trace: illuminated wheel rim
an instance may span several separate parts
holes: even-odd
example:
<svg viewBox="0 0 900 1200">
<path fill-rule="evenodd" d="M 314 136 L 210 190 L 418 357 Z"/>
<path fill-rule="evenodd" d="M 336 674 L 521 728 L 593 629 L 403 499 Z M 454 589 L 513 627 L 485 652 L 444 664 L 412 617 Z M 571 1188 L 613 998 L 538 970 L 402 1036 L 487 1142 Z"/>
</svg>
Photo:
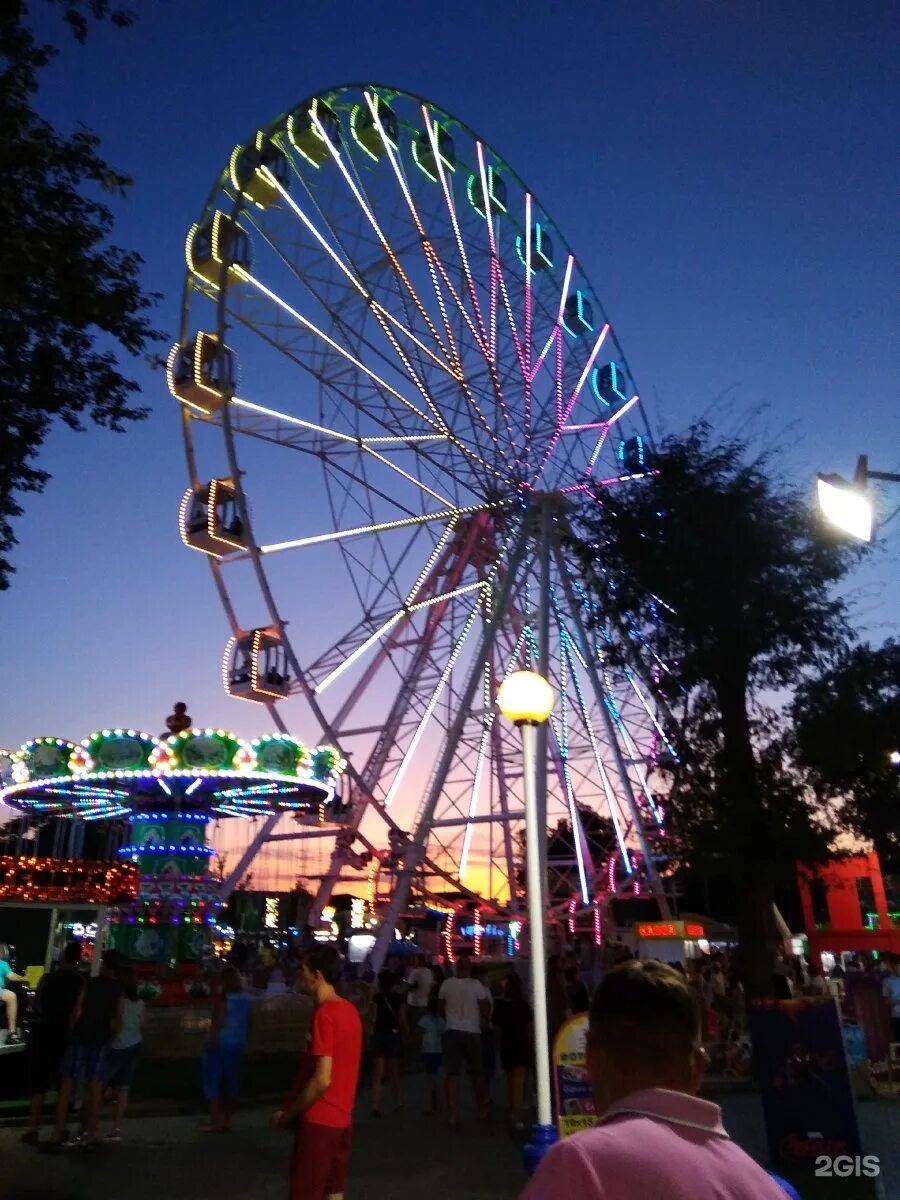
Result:
<svg viewBox="0 0 900 1200">
<path fill-rule="evenodd" d="M 536 664 L 539 555 L 529 541 L 494 646 L 479 653 L 479 632 L 490 622 L 532 499 L 538 492 L 569 500 L 641 476 L 649 437 L 627 360 L 581 265 L 538 200 L 496 152 L 463 123 L 425 100 L 386 87 L 341 86 L 308 99 L 236 148 L 194 230 L 242 228 L 254 257 L 198 259 L 198 234 L 189 244 L 181 343 L 204 331 L 233 352 L 241 374 L 211 404 L 182 404 L 191 489 L 229 479 L 245 529 L 244 548 L 223 546 L 208 558 L 234 637 L 265 626 L 281 641 L 292 681 L 286 697 L 259 695 L 283 730 L 297 707 L 312 710 L 326 739 L 348 758 L 354 819 L 337 843 L 319 842 L 322 904 L 339 878 L 366 886 L 365 854 L 401 832 L 420 844 L 419 885 L 435 896 L 453 889 L 517 905 L 522 799 L 517 735 L 492 713 L 495 690 L 508 670 Z M 650 686 L 635 673 L 610 670 L 582 629 L 588 604 L 574 571 L 556 558 L 551 562 L 550 677 L 559 698 L 552 724 L 548 819 L 578 822 L 578 804 L 604 811 L 625 858 L 643 823 L 657 819 L 647 775 L 665 737 Z M 575 837 L 572 869 L 585 904 L 592 896 L 591 865 Z M 436 800 L 428 776 L 452 734 L 455 748 Z M 454 724 L 466 686 L 477 675 L 477 693 L 461 729 Z"/>
</svg>

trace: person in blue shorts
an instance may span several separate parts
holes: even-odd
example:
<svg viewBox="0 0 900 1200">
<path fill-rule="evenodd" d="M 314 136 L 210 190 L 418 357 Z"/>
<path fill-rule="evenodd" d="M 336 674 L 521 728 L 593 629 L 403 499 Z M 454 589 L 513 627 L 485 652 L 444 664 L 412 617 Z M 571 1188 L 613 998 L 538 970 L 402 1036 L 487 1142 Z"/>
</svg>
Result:
<svg viewBox="0 0 900 1200">
<path fill-rule="evenodd" d="M 244 992 L 240 974 L 235 967 L 226 967 L 222 974 L 221 990 L 214 1004 L 209 1038 L 201 1060 L 203 1090 L 210 1107 L 210 1123 L 203 1128 L 207 1132 L 228 1132 L 237 1102 L 241 1056 L 251 1031 L 251 998 Z"/>
</svg>

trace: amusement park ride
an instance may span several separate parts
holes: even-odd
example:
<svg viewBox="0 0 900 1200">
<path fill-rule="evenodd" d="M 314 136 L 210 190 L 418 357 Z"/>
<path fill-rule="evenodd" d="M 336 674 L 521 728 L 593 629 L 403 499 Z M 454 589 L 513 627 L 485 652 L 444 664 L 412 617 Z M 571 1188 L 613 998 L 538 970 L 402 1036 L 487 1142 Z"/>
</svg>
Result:
<svg viewBox="0 0 900 1200">
<path fill-rule="evenodd" d="M 128 821 L 127 842 L 116 851 L 119 863 L 133 874 L 134 882 L 122 877 L 114 904 L 110 942 L 140 966 L 199 962 L 221 901 L 221 882 L 209 869 L 214 849 L 207 844 L 206 833 L 210 821 L 288 812 L 299 820 L 319 824 L 333 802 L 344 763 L 331 747 L 307 748 L 286 734 L 266 735 L 249 743 L 221 729 L 194 729 L 181 704 L 169 721 L 169 736 L 156 737 L 131 729 L 103 729 L 78 744 L 56 737 L 39 737 L 25 744 L 12 763 L 11 779 L 0 793 L 4 803 L 24 813 L 53 818 L 65 817 L 88 821 Z M 36 858 L 34 863 L 50 881 L 57 872 Z M 70 901 L 76 889 L 74 883 L 52 899 Z"/>
<path fill-rule="evenodd" d="M 181 405 L 189 479 L 178 517 L 184 544 L 206 556 L 231 631 L 221 669 L 229 695 L 264 705 L 281 736 L 314 723 L 345 768 L 339 806 L 324 812 L 319 830 L 284 823 L 282 794 L 319 805 L 324 784 L 265 764 L 263 743 L 252 743 L 246 761 L 217 763 L 218 778 L 184 775 L 188 745 L 221 746 L 224 735 L 193 732 L 165 741 L 118 733 L 83 752 L 130 745 L 127 783 L 91 776 L 89 798 L 74 784 L 52 799 L 46 781 L 14 798 L 88 816 L 127 811 L 137 830 L 147 828 L 147 812 L 237 811 L 250 802 L 263 820 L 224 886 L 227 895 L 268 840 L 316 835 L 314 925 L 336 889 L 367 891 L 379 904 L 378 966 L 411 899 L 470 914 L 473 927 L 503 919 L 518 938 L 525 918 L 520 875 L 523 784 L 517 733 L 496 715 L 497 687 L 517 668 L 537 669 L 551 682 L 558 704 L 539 741 L 539 805 L 549 829 L 565 822 L 571 832 L 570 891 L 556 901 L 560 920 L 601 937 L 604 897 L 647 894 L 669 915 L 660 876 L 665 831 L 652 773 L 673 754 L 670 719 L 656 685 L 667 667 L 634 630 L 634 660 L 616 666 L 604 650 L 611 635 L 565 546 L 576 506 L 602 490 L 638 486 L 649 469 L 650 437 L 630 367 L 584 268 L 539 200 L 504 160 L 469 127 L 429 102 L 392 88 L 357 84 L 321 91 L 236 145 L 186 241 L 187 269 L 180 334 L 168 360 L 168 386 Z M 587 841 L 584 812 L 603 813 L 610 840 L 601 854 Z M 182 859 L 189 874 L 205 862 L 200 836 Z M 183 839 L 169 814 L 161 827 L 165 844 Z"/>
</svg>

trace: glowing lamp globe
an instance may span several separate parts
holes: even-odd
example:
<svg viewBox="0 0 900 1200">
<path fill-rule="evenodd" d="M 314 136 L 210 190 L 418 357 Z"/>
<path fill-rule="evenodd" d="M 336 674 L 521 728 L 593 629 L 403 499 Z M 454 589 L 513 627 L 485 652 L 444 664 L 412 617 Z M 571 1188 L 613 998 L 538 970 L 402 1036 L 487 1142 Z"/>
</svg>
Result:
<svg viewBox="0 0 900 1200">
<path fill-rule="evenodd" d="M 853 537 L 866 542 L 872 541 L 874 529 L 874 506 L 870 495 L 863 487 L 849 482 L 837 474 L 822 475 L 817 477 L 817 492 L 819 507 L 830 524 Z"/>
<path fill-rule="evenodd" d="M 900 751 L 894 750 L 889 753 L 889 760 L 892 765 L 896 766 L 900 766 Z"/>
<path fill-rule="evenodd" d="M 555 698 L 553 690 L 549 682 L 537 672 L 523 670 L 511 673 L 502 683 L 497 694 L 497 704 L 503 715 L 514 724 L 542 724 L 548 719 L 554 708 Z"/>
</svg>

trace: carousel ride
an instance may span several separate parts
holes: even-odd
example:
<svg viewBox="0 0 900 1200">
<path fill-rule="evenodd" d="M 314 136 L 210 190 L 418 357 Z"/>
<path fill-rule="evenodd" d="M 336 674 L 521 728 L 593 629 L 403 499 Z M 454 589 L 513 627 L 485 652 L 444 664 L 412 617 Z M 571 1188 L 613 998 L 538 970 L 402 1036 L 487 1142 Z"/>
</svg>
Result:
<svg viewBox="0 0 900 1200">
<path fill-rule="evenodd" d="M 122 825 L 124 841 L 117 851 L 119 861 L 136 875 L 136 896 L 114 906 L 109 941 L 139 966 L 157 967 L 196 963 L 202 956 L 221 901 L 222 881 L 209 866 L 215 851 L 206 838 L 210 822 L 285 814 L 309 824 L 324 822 L 336 800 L 344 763 L 337 751 L 327 746 L 308 748 L 294 738 L 277 732 L 248 742 L 225 730 L 193 728 L 181 704 L 169 720 L 170 733 L 158 737 L 129 728 L 104 729 L 77 743 L 57 737 L 39 737 L 25 743 L 12 759 L 10 777 L 0 792 L 0 803 L 35 818 L 67 818 L 83 822 L 108 822 Z"/>
</svg>

